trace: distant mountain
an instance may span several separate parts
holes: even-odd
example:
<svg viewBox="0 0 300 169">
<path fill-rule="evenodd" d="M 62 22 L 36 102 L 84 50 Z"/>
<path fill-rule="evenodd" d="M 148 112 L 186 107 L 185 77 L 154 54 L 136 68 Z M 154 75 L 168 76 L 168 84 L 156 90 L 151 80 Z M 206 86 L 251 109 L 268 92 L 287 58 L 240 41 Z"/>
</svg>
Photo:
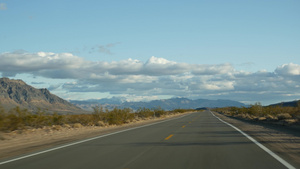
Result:
<svg viewBox="0 0 300 169">
<path fill-rule="evenodd" d="M 125 100 L 125 98 L 119 97 L 111 97 L 113 98 L 108 99 L 110 98 L 96 99 L 80 100 L 70 100 L 71 103 L 76 104 L 108 104 L 117 105 L 122 104 Z"/>
<path fill-rule="evenodd" d="M 35 112 L 39 109 L 53 112 L 64 113 L 81 113 L 85 111 L 75 106 L 67 101 L 52 94 L 46 89 L 37 89 L 33 87 L 28 85 L 21 80 L 11 80 L 7 78 L 0 78 L 0 101 L 1 105 L 4 109 L 9 110 L 18 106 L 23 109 L 25 108 L 31 111 Z"/>
<path fill-rule="evenodd" d="M 133 109 L 137 109 L 141 107 L 149 108 L 153 108 L 160 107 L 163 109 L 168 110 L 179 109 L 177 108 L 186 109 L 195 109 L 201 107 L 224 107 L 233 106 L 240 107 L 245 106 L 244 104 L 236 101 L 226 100 L 210 100 L 204 99 L 192 100 L 185 98 L 173 98 L 169 99 L 159 100 L 155 100 L 148 102 L 126 102 L 121 105 L 123 107 L 129 107 Z"/>
<path fill-rule="evenodd" d="M 271 106 L 275 106 L 290 107 L 298 107 L 298 102 L 300 106 L 300 100 L 294 100 L 296 101 L 284 102 L 279 103 L 268 105 Z"/>
<path fill-rule="evenodd" d="M 111 98 L 96 99 L 80 100 L 70 100 L 70 103 L 74 104 L 74 105 L 88 111 L 92 111 L 94 107 L 98 106 L 102 105 L 101 106 L 110 110 L 116 107 L 120 107 L 120 105 L 125 101 L 124 99 L 126 98 L 117 97 L 113 97 Z"/>
<path fill-rule="evenodd" d="M 112 100 L 110 99 L 89 100 L 83 101 L 77 101 L 73 100 L 69 102 L 75 104 L 83 109 L 92 110 L 92 107 L 98 106 L 100 105 L 106 108 L 111 109 L 115 107 L 122 108 L 130 108 L 136 110 L 140 108 L 157 108 L 159 107 L 165 110 L 171 110 L 180 108 L 183 109 L 195 109 L 201 107 L 224 107 L 233 106 L 238 107 L 247 106 L 244 104 L 236 101 L 228 100 L 210 100 L 204 99 L 192 100 L 185 98 L 175 98 L 159 100 L 155 100 L 148 102 L 127 102 L 122 99 L 116 98 L 112 98 Z"/>
</svg>

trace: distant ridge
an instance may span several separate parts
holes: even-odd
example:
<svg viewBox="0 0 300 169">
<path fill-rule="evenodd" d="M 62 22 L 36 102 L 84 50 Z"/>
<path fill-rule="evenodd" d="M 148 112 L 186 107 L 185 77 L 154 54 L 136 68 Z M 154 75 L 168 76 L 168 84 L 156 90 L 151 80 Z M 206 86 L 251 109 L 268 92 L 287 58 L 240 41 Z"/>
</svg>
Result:
<svg viewBox="0 0 300 169">
<path fill-rule="evenodd" d="M 27 109 L 34 112 L 38 111 L 38 109 L 54 112 L 63 113 L 81 113 L 84 111 L 65 100 L 59 97 L 52 94 L 46 89 L 37 89 L 33 87 L 28 85 L 21 80 L 12 80 L 8 78 L 0 78 L 0 101 L 1 105 L 4 109 L 9 110 L 18 106 L 23 109 Z"/>
<path fill-rule="evenodd" d="M 94 107 L 98 105 L 100 105 L 106 108 L 111 109 L 115 107 L 122 108 L 130 108 L 136 110 L 140 108 L 148 108 L 150 109 L 159 107 L 165 110 L 172 110 L 181 108 L 182 109 L 196 109 L 200 107 L 228 107 L 233 106 L 238 107 L 247 106 L 244 104 L 236 101 L 228 100 L 215 100 L 201 99 L 193 100 L 185 98 L 175 98 L 159 100 L 155 100 L 148 102 L 130 102 L 122 101 L 121 97 L 119 101 L 117 98 L 112 98 L 112 100 L 109 99 L 89 100 L 80 101 L 76 100 L 71 100 L 70 102 L 84 109 L 91 110 L 93 106 Z"/>
<path fill-rule="evenodd" d="M 298 105 L 299 102 L 300 104 L 300 100 L 296 100 L 294 101 L 284 102 L 268 105 L 271 106 L 275 106 L 290 107 L 297 107 Z"/>
</svg>

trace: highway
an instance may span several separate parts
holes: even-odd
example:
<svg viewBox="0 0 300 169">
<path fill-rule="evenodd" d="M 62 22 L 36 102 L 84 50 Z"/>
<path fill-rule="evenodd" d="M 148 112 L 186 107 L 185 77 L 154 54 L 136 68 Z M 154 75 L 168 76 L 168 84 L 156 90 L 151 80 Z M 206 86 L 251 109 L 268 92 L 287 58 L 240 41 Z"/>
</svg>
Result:
<svg viewBox="0 0 300 169">
<path fill-rule="evenodd" d="M 246 169 L 261 169 L 294 168 L 291 166 L 285 166 L 280 162 L 252 141 L 235 129 L 216 118 L 210 111 L 195 113 L 182 117 L 155 124 L 137 128 L 85 141 L 73 145 L 69 145 L 45 152 L 27 156 L 26 158 L 14 159 L 12 161 L 0 162 L 0 169 L 95 169 L 111 169 L 169 169 L 207 169 L 211 168 Z"/>
</svg>

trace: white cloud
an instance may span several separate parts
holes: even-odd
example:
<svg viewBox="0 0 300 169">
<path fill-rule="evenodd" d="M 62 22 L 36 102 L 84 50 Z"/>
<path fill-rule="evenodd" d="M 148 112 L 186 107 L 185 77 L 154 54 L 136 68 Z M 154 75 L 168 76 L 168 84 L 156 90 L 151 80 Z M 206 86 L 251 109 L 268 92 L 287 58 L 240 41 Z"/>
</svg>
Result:
<svg viewBox="0 0 300 169">
<path fill-rule="evenodd" d="M 165 60 L 167 59 L 161 58 L 157 58 L 153 56 L 147 61 L 147 63 L 145 64 L 150 65 L 175 65 L 176 63 L 176 62 Z"/>
<path fill-rule="evenodd" d="M 293 76 L 294 75 L 300 75 L 300 65 L 292 63 L 288 63 L 290 64 L 285 64 L 277 67 L 275 71 L 277 73 L 280 75 L 289 75 L 287 76 L 291 75 Z"/>
<path fill-rule="evenodd" d="M 16 52 L 14 53 L 4 53 L 0 54 L 0 60 L 1 58 L 0 67 L 0 71 L 4 72 L 5 73 L 15 74 L 27 72 L 33 72 L 33 74 L 44 71 L 55 70 L 63 70 L 78 69 L 86 66 L 87 65 L 91 64 L 91 63 L 69 53 L 65 53 L 57 54 L 48 52 L 48 53 L 44 52 L 32 53 L 22 53 Z"/>
<path fill-rule="evenodd" d="M 208 75 L 223 74 L 234 73 L 234 67 L 233 69 L 232 65 L 228 64 L 222 64 L 218 65 L 194 65 L 195 69 L 194 67 L 193 74 L 198 75 Z"/>
<path fill-rule="evenodd" d="M 257 98 L 256 102 L 260 99 L 269 99 L 296 96 L 292 93 L 299 93 L 300 69 L 300 65 L 291 63 L 278 66 L 274 72 L 268 72 L 264 70 L 253 73 L 252 72 L 238 71 L 230 64 L 222 64 L 210 65 L 179 63 L 162 58 L 158 58 L 153 56 L 145 63 L 139 60 L 131 59 L 109 62 L 100 61 L 96 62 L 88 61 L 82 58 L 69 53 L 62 53 L 40 52 L 36 53 L 16 52 L 0 54 L 0 72 L 4 76 L 12 76 L 25 73 L 41 77 L 55 79 L 71 79 L 73 83 L 66 83 L 60 86 L 53 84 L 49 88 L 54 89 L 59 88 L 71 92 L 96 92 L 109 93 L 113 95 L 129 95 L 141 98 L 145 97 L 150 98 L 159 96 L 171 96 L 192 97 L 233 99 L 238 100 L 249 101 L 246 96 Z"/>
</svg>

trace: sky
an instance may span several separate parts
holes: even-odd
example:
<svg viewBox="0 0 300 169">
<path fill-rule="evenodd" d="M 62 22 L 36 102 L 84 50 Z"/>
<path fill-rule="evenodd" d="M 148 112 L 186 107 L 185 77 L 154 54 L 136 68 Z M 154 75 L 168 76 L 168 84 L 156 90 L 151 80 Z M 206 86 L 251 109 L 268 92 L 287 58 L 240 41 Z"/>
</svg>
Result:
<svg viewBox="0 0 300 169">
<path fill-rule="evenodd" d="M 7 77 L 13 79 L 20 79 L 37 88 L 48 88 L 50 92 L 68 100 L 78 100 L 123 97 L 130 101 L 147 101 L 157 99 L 165 99 L 175 97 L 184 97 L 192 99 L 227 99 L 234 100 L 249 104 L 260 102 L 264 105 L 285 101 L 300 100 L 300 1 L 294 0 L 180 0 L 89 0 L 82 1 L 60 0 L 43 1 L 39 0 L 0 0 L 0 77 Z"/>
</svg>

